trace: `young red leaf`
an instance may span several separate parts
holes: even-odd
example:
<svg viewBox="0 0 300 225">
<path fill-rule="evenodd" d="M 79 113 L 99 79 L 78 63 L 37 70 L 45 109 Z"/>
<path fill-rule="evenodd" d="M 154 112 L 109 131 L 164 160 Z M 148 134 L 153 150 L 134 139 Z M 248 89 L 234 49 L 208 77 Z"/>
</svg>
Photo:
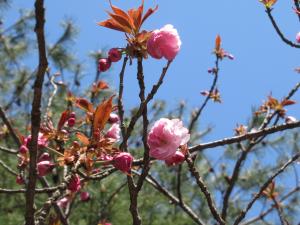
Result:
<svg viewBox="0 0 300 225">
<path fill-rule="evenodd" d="M 218 52 L 220 50 L 221 46 L 221 39 L 220 35 L 217 35 L 215 42 L 215 51 Z"/>
<path fill-rule="evenodd" d="M 89 141 L 88 137 L 86 137 L 83 133 L 77 132 L 76 131 L 76 136 L 80 142 L 81 142 L 85 145 L 89 145 L 90 142 Z"/>
<path fill-rule="evenodd" d="M 114 96 L 112 96 L 107 100 L 101 103 L 96 109 L 94 114 L 93 123 L 93 130 L 96 132 L 99 128 L 99 130 L 103 130 L 104 127 L 108 120 L 113 109 L 112 100 Z"/>
<path fill-rule="evenodd" d="M 76 106 L 84 110 L 89 112 L 93 112 L 94 110 L 93 105 L 87 100 L 83 98 L 77 98 L 75 104 L 76 102 Z"/>
<path fill-rule="evenodd" d="M 293 100 L 283 100 L 281 104 L 282 106 L 286 106 L 295 104 L 297 102 Z"/>
<path fill-rule="evenodd" d="M 66 110 L 62 112 L 60 119 L 57 126 L 57 129 L 60 130 L 68 119 L 70 114 L 70 110 Z"/>
</svg>

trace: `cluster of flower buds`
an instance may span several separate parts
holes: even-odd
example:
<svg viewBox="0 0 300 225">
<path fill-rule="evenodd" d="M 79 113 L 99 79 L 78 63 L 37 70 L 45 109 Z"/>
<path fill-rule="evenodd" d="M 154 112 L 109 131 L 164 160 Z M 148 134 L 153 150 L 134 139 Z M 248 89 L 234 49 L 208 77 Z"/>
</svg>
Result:
<svg viewBox="0 0 300 225">
<path fill-rule="evenodd" d="M 101 58 L 98 62 L 98 70 L 102 72 L 103 72 L 107 71 L 110 67 L 112 62 L 116 62 L 120 60 L 122 58 L 122 54 L 120 50 L 116 48 L 111 48 L 108 53 L 108 57 L 106 58 Z"/>
</svg>

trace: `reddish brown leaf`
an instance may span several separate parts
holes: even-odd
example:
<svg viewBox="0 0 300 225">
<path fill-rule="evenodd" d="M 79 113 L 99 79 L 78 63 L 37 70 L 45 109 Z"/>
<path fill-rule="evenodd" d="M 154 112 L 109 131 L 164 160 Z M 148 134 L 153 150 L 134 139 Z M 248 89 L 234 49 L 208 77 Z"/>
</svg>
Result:
<svg viewBox="0 0 300 225">
<path fill-rule="evenodd" d="M 149 16 L 153 14 L 158 8 L 158 6 L 157 6 L 153 9 L 151 8 L 147 10 L 146 14 L 144 15 L 140 25 L 141 26 Z"/>
<path fill-rule="evenodd" d="M 114 21 L 116 20 L 110 19 L 97 23 L 100 27 L 101 26 L 112 29 L 123 32 L 126 32 L 126 30 L 124 30 L 124 28 L 119 24 Z"/>
<path fill-rule="evenodd" d="M 108 13 L 116 23 L 117 23 L 127 32 L 125 33 L 129 33 L 130 34 L 133 28 L 129 21 L 123 17 L 122 16 L 110 13 Z"/>
<path fill-rule="evenodd" d="M 221 46 L 221 39 L 220 35 L 217 35 L 215 42 L 215 50 L 218 51 L 220 50 Z"/>
<path fill-rule="evenodd" d="M 80 142 L 81 142 L 85 145 L 89 145 L 90 142 L 89 141 L 88 137 L 86 137 L 83 133 L 77 132 L 76 131 L 76 136 Z"/>
<path fill-rule="evenodd" d="M 57 129 L 60 130 L 68 119 L 70 114 L 70 110 L 66 110 L 62 112 L 60 119 L 57 126 Z"/>
<path fill-rule="evenodd" d="M 76 106 L 86 111 L 90 112 L 94 112 L 93 105 L 87 100 L 83 98 L 77 98 L 75 104 L 76 102 Z"/>
<path fill-rule="evenodd" d="M 103 81 L 99 81 L 97 85 L 97 88 L 103 90 L 104 89 L 108 89 L 109 87 L 107 83 Z"/>
<path fill-rule="evenodd" d="M 93 123 L 93 128 L 94 132 L 97 132 L 98 129 L 102 131 L 109 118 L 113 108 L 112 102 L 114 95 L 107 100 L 101 103 L 96 109 L 94 114 Z"/>
<path fill-rule="evenodd" d="M 281 104 L 283 105 L 281 106 L 286 106 L 296 104 L 296 101 L 292 100 L 283 100 Z"/>
</svg>

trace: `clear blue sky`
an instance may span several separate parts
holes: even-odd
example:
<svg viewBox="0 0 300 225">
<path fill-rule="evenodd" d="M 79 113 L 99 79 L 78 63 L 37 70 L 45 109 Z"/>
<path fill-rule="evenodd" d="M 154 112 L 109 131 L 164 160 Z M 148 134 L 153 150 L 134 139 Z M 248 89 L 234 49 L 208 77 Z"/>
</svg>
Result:
<svg viewBox="0 0 300 225">
<path fill-rule="evenodd" d="M 280 41 L 265 13 L 263 5 L 256 1 L 240 1 L 236 0 L 218 1 L 202 1 L 146 0 L 146 8 L 159 5 L 158 11 L 145 23 L 143 28 L 150 30 L 160 28 L 166 24 L 171 23 L 177 28 L 182 40 L 182 49 L 169 70 L 165 82 L 159 92 L 157 98 L 166 100 L 171 108 L 181 100 L 186 100 L 190 109 L 199 105 L 204 100 L 199 91 L 208 89 L 213 78 L 205 71 L 214 64 L 214 58 L 211 53 L 214 45 L 214 40 L 217 33 L 222 36 L 224 48 L 236 56 L 234 61 L 224 60 L 221 64 L 219 86 L 224 104 L 209 104 L 201 120 L 203 129 L 208 123 L 216 128 L 209 138 L 219 138 L 232 135 L 236 123 L 245 123 L 251 112 L 251 107 L 259 105 L 271 91 L 275 97 L 282 98 L 299 79 L 299 75 L 292 70 L 296 67 L 300 66 L 298 50 L 290 47 Z M 65 18 L 72 18 L 78 27 L 80 32 L 75 42 L 74 49 L 75 54 L 84 64 L 87 79 L 94 77 L 94 65 L 88 55 L 91 50 L 114 47 L 123 47 L 126 43 L 122 33 L 97 26 L 96 22 L 107 19 L 105 11 L 110 9 L 108 1 L 99 0 L 79 1 L 63 0 L 65 1 L 52 0 L 45 2 L 47 10 L 47 18 L 46 29 L 48 42 L 54 42 L 60 33 L 59 23 Z M 273 13 L 286 36 L 292 40 L 300 29 L 297 19 L 291 8 L 290 1 L 279 1 L 276 5 Z M 125 85 L 125 102 L 127 108 L 132 107 L 138 103 L 138 94 L 135 71 L 133 67 L 126 75 Z M 162 60 L 149 59 L 145 66 L 145 75 L 149 88 L 157 79 L 162 67 L 166 62 Z M 17 18 L 16 9 L 21 8 L 31 8 L 34 1 L 18 1 L 14 0 L 8 19 L 12 21 Z M 117 85 L 121 62 L 113 66 L 108 77 L 113 84 Z M 124 9 L 137 6 L 141 1 L 124 1 L 116 0 L 112 2 Z M 295 110 L 289 110 L 290 114 L 300 118 L 300 113 Z M 298 105 L 290 108 L 297 109 Z"/>
<path fill-rule="evenodd" d="M 214 57 L 211 53 L 214 46 L 215 35 L 220 34 L 223 41 L 223 47 L 235 56 L 235 61 L 224 60 L 221 64 L 220 77 L 218 87 L 221 92 L 223 104 L 216 104 L 210 103 L 204 112 L 201 121 L 201 128 L 205 128 L 208 124 L 214 126 L 214 130 L 205 140 L 211 140 L 233 135 L 233 130 L 237 123 L 245 123 L 251 115 L 251 107 L 260 105 L 271 91 L 275 97 L 282 98 L 299 80 L 300 75 L 294 72 L 294 68 L 300 66 L 299 57 L 299 50 L 289 47 L 280 40 L 267 17 L 262 4 L 257 0 L 196 1 L 152 0 L 146 0 L 146 8 L 160 5 L 158 10 L 142 27 L 149 30 L 157 29 L 169 23 L 174 25 L 181 37 L 182 43 L 182 49 L 171 66 L 164 83 L 156 98 L 166 100 L 171 109 L 181 100 L 187 101 L 189 110 L 193 107 L 199 106 L 204 99 L 199 92 L 209 88 L 213 77 L 207 73 L 207 69 L 213 65 Z M 110 9 L 108 1 L 100 0 L 77 1 L 71 0 L 49 0 L 45 2 L 47 10 L 46 32 L 48 42 L 55 42 L 61 31 L 58 27 L 61 20 L 65 18 L 72 18 L 78 27 L 80 32 L 73 47 L 76 55 L 82 62 L 85 68 L 86 80 L 94 79 L 94 62 L 88 57 L 88 53 L 92 50 L 115 47 L 123 47 L 127 44 L 122 33 L 97 26 L 96 23 L 107 18 L 105 11 Z M 273 14 L 282 30 L 289 39 L 294 40 L 296 34 L 300 29 L 299 23 L 296 16 L 292 10 L 292 1 L 277 1 Z M 135 68 L 130 68 L 125 78 L 125 106 L 128 110 L 139 102 Z M 149 88 L 157 80 L 162 68 L 166 61 L 150 59 L 145 63 L 145 77 Z M 12 5 L 7 22 L 14 21 L 18 16 L 15 9 L 24 8 L 33 8 L 33 1 L 15 0 Z M 107 77 L 113 84 L 117 85 L 121 62 L 115 64 Z M 137 5 L 141 2 L 137 0 L 128 1 L 113 0 L 114 4 L 126 9 Z M 299 105 L 289 107 L 288 114 L 300 118 Z M 299 102 L 299 93 L 293 98 Z"/>
</svg>

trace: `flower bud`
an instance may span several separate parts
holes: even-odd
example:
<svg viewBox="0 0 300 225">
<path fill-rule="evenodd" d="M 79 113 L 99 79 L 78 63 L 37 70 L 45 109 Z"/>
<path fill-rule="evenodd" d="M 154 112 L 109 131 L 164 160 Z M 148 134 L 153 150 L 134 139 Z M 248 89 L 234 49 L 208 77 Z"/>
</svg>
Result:
<svg viewBox="0 0 300 225">
<path fill-rule="evenodd" d="M 112 61 L 110 62 L 115 62 L 119 61 L 122 57 L 122 55 L 120 51 L 116 48 L 111 48 L 113 49 L 110 49 L 108 53 L 108 58 Z"/>
<path fill-rule="evenodd" d="M 118 141 L 120 138 L 120 128 L 119 124 L 115 123 L 110 127 L 110 128 L 105 135 L 106 138 L 109 138 L 115 140 L 113 141 Z"/>
<path fill-rule="evenodd" d="M 69 116 L 69 118 L 76 118 L 76 113 L 75 112 L 71 112 Z"/>
<path fill-rule="evenodd" d="M 16 178 L 16 183 L 20 185 L 24 184 L 25 182 L 23 178 L 19 173 Z"/>
<path fill-rule="evenodd" d="M 24 145 L 21 145 L 20 149 L 19 147 L 19 152 L 22 154 L 26 154 L 28 152 L 28 148 Z"/>
<path fill-rule="evenodd" d="M 113 162 L 113 166 L 117 169 L 125 173 L 129 172 L 131 169 L 133 158 L 130 153 L 124 152 L 120 152 L 120 153 L 115 156 L 114 155 Z"/>
<path fill-rule="evenodd" d="M 37 165 L 38 175 L 40 176 L 44 176 L 51 172 L 52 170 L 55 166 L 55 164 L 49 161 L 40 161 L 42 162 L 38 162 Z"/>
<path fill-rule="evenodd" d="M 300 43 L 300 33 L 299 31 L 296 35 L 296 39 L 297 43 Z"/>
<path fill-rule="evenodd" d="M 175 151 L 177 152 L 171 157 L 165 160 L 165 162 L 167 166 L 174 166 L 181 163 L 185 160 L 185 157 L 183 153 L 179 151 Z"/>
<path fill-rule="evenodd" d="M 72 117 L 68 119 L 67 123 L 69 127 L 73 127 L 74 126 L 76 121 L 75 118 Z"/>
<path fill-rule="evenodd" d="M 81 185 L 80 178 L 77 174 L 73 176 L 70 181 L 67 188 L 72 192 L 76 192 L 80 190 L 81 189 Z"/>
<path fill-rule="evenodd" d="M 103 58 L 99 60 L 98 63 L 98 67 L 99 71 L 104 72 L 108 70 L 110 68 L 111 64 L 111 60 L 107 58 Z"/>
<path fill-rule="evenodd" d="M 50 161 L 51 159 L 50 154 L 46 152 L 45 152 L 43 153 L 42 153 L 38 160 L 38 162 L 45 161 Z"/>
<path fill-rule="evenodd" d="M 114 113 L 110 113 L 110 116 L 108 122 L 113 124 L 114 123 L 118 123 L 119 121 L 120 120 L 118 115 Z"/>
<path fill-rule="evenodd" d="M 88 201 L 90 199 L 90 195 L 89 192 L 81 192 L 80 195 L 80 200 L 86 202 L 84 201 Z"/>
</svg>

